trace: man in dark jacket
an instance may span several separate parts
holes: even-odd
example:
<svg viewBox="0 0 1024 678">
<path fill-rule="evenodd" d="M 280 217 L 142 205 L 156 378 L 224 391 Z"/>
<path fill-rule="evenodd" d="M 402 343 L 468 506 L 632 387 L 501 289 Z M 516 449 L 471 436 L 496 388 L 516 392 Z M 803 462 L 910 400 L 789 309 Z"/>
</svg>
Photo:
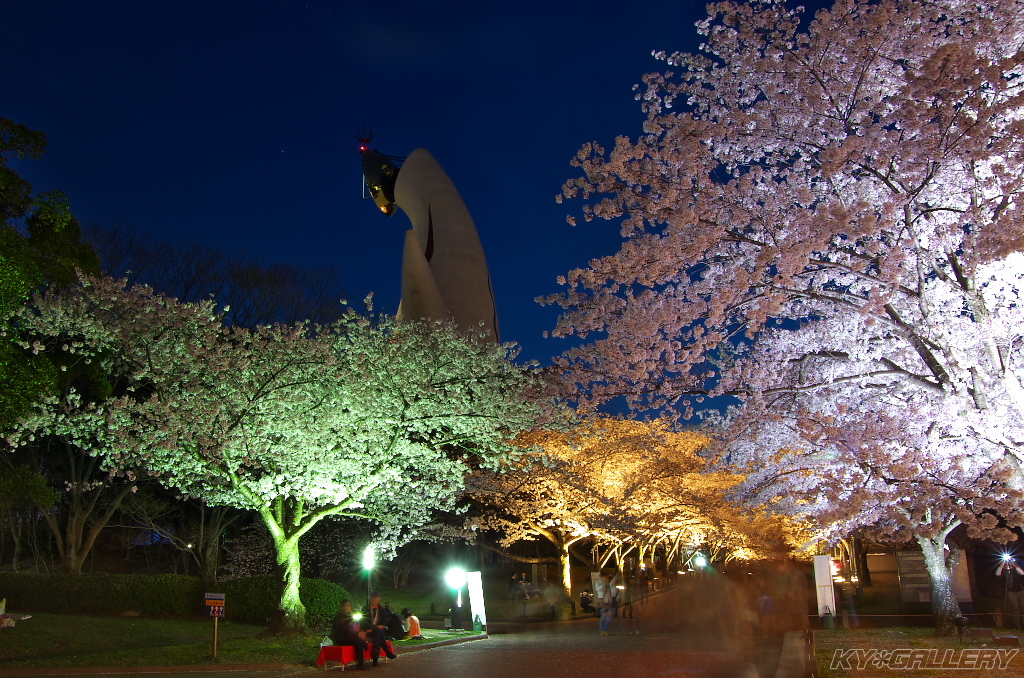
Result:
<svg viewBox="0 0 1024 678">
<path fill-rule="evenodd" d="M 390 610 L 389 605 L 384 605 L 387 612 L 387 623 L 388 629 L 386 633 L 387 638 L 391 640 L 401 640 L 405 638 L 407 634 L 404 625 L 402 617 Z"/>
<path fill-rule="evenodd" d="M 1011 556 L 1005 555 L 996 571 L 996 577 L 1005 577 L 1004 586 L 1004 603 L 1006 607 L 1004 614 L 1004 627 L 1024 628 L 1024 587 L 1024 572 Z"/>
<path fill-rule="evenodd" d="M 340 613 L 333 619 L 330 636 L 334 645 L 346 645 L 353 646 L 355 650 L 357 668 L 363 668 L 365 651 L 367 647 L 367 643 L 363 636 L 359 619 L 352 612 L 352 601 L 348 599 L 343 599 L 340 604 Z"/>
<path fill-rule="evenodd" d="M 388 630 L 388 624 L 390 613 L 382 603 L 379 591 L 372 591 L 369 604 L 364 608 L 362 621 L 365 634 L 370 646 L 371 656 L 374 665 L 377 665 L 381 652 L 385 653 L 389 659 L 395 659 L 396 655 L 391 650 L 387 643 L 386 635 Z"/>
</svg>

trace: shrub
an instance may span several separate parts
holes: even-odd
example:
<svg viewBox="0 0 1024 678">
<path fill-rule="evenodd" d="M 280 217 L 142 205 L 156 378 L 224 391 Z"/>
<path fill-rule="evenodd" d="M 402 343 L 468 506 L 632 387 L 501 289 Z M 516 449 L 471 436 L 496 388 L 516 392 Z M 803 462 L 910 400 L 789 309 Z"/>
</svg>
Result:
<svg viewBox="0 0 1024 678">
<path fill-rule="evenodd" d="M 344 598 L 351 598 L 351 594 L 340 586 L 326 580 L 310 578 L 302 578 L 300 582 L 300 598 L 306 609 L 306 624 L 312 628 L 322 628 L 330 625 L 331 620 L 337 615 L 340 600 Z"/>
<path fill-rule="evenodd" d="M 204 588 L 200 578 L 181 575 L 85 575 L 74 577 L 61 574 L 0 573 L 0 598 L 7 598 L 9 610 L 21 612 L 68 613 L 106 615 L 132 611 L 148 616 L 194 616 L 202 613 Z M 212 592 L 225 593 L 227 617 L 240 623 L 269 624 L 277 605 L 275 578 L 269 574 L 230 581 L 214 586 Z M 350 596 L 341 586 L 322 580 L 302 577 L 300 581 L 300 597 L 307 610 L 307 624 L 312 627 L 325 627 L 337 612 L 339 599 Z"/>
<path fill-rule="evenodd" d="M 228 614 L 233 620 L 256 624 L 269 624 L 277 607 L 278 601 L 275 578 L 269 574 L 228 581 L 218 585 L 218 592 L 225 592 Z M 326 626 L 337 613 L 339 600 L 350 596 L 346 590 L 334 583 L 319 579 L 300 578 L 300 598 L 306 609 L 306 624 L 314 629 Z"/>
<path fill-rule="evenodd" d="M 202 584 L 198 578 L 181 575 L 142 575 L 138 574 L 69 576 L 61 574 L 35 573 L 0 573 L 0 598 L 7 597 L 9 608 L 28 611 L 58 613 L 117 614 L 129 610 L 152 616 L 182 616 L 192 614 L 202 606 Z"/>
</svg>

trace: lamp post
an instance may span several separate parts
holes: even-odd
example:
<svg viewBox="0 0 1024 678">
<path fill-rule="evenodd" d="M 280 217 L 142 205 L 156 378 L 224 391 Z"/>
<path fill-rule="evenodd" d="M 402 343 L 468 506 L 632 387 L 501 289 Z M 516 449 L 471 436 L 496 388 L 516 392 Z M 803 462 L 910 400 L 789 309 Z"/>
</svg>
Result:
<svg viewBox="0 0 1024 678">
<path fill-rule="evenodd" d="M 366 572 L 367 596 L 367 604 L 369 604 L 372 587 L 372 572 L 375 565 L 375 553 L 372 545 L 367 545 L 364 551 L 362 560 L 363 568 Z"/>
<path fill-rule="evenodd" d="M 456 592 L 456 604 L 452 611 L 452 627 L 458 629 L 462 628 L 462 588 L 466 585 L 467 577 L 465 569 L 457 567 L 453 567 L 446 572 L 445 579 L 447 586 Z"/>
</svg>

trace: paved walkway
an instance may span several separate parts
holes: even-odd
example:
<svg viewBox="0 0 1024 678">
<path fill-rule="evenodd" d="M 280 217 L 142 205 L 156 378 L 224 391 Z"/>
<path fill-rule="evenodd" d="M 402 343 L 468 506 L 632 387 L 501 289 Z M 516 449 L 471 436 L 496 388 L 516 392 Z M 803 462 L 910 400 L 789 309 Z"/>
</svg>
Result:
<svg viewBox="0 0 1024 678">
<path fill-rule="evenodd" d="M 395 661 L 356 673 L 333 668 L 327 672 L 305 668 L 264 671 L 247 671 L 218 674 L 222 676 L 252 675 L 262 678 L 331 676 L 373 676 L 377 678 L 638 678 L 698 677 L 705 678 L 774 678 L 782 643 L 782 636 L 756 638 L 733 635 L 729 608 L 717 610 L 711 592 L 675 589 L 654 597 L 639 612 L 640 635 L 598 635 L 596 619 L 557 623 L 520 624 L 509 633 L 496 634 L 486 639 L 452 646 L 405 653 Z M 195 678 L 204 674 L 149 673 L 146 678 Z M 97 675 L 83 670 L 82 675 Z"/>
<path fill-rule="evenodd" d="M 599 636 L 596 619 L 561 623 L 519 625 L 512 633 L 493 635 L 486 640 L 403 655 L 396 661 L 362 674 L 388 678 L 421 678 L 448 676 L 472 678 L 653 678 L 685 676 L 744 678 L 774 678 L 783 638 L 737 638 L 722 628 L 726 625 L 711 605 L 701 605 L 699 615 L 690 612 L 696 601 L 691 593 L 677 589 L 652 598 L 639 614 L 640 635 Z"/>
</svg>

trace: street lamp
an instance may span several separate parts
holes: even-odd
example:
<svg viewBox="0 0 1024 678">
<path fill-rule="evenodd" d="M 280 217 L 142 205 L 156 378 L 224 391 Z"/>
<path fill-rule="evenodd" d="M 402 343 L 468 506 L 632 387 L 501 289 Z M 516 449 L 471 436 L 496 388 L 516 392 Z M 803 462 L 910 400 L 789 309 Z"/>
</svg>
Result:
<svg viewBox="0 0 1024 678">
<path fill-rule="evenodd" d="M 462 597 L 461 599 L 462 588 L 466 585 L 467 577 L 465 569 L 454 567 L 448 570 L 445 575 L 445 581 L 448 587 L 456 591 L 457 595 L 456 605 L 452 610 L 452 627 L 458 629 L 462 628 Z"/>
<path fill-rule="evenodd" d="M 694 559 L 694 563 L 697 567 L 702 568 L 706 566 L 708 561 L 706 559 L 703 555 L 699 555 Z"/>
<path fill-rule="evenodd" d="M 367 594 L 367 601 L 369 605 L 371 590 L 372 572 L 375 565 L 375 553 L 372 545 L 367 545 L 363 553 L 362 562 L 363 568 L 366 572 Z"/>
</svg>

